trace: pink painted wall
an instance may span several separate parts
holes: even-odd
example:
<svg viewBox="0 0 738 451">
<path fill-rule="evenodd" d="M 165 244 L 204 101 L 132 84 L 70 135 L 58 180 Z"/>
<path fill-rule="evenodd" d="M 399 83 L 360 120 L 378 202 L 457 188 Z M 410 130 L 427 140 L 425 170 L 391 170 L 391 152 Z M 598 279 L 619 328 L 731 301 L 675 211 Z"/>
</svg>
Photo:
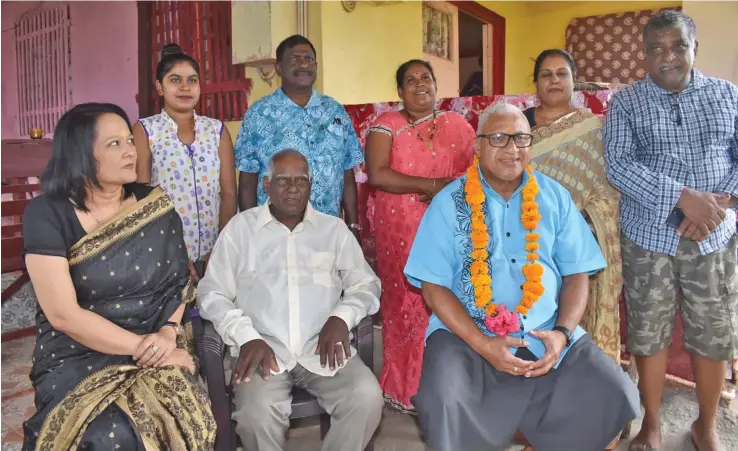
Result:
<svg viewBox="0 0 738 451">
<path fill-rule="evenodd" d="M 71 27 L 70 32 L 72 100 L 73 104 L 95 101 L 115 103 L 122 107 L 134 122 L 138 117 L 138 106 L 135 99 L 138 89 L 138 33 L 136 1 L 90 1 L 86 2 L 70 2 Z M 3 1 L 1 5 L 2 30 L 11 30 L 2 32 L 1 59 L 1 99 L 2 104 L 1 137 L 5 139 L 27 137 L 26 132 L 20 133 L 18 122 L 18 109 L 15 35 L 12 28 L 26 11 L 47 7 L 59 6 L 63 2 L 31 2 Z"/>
</svg>

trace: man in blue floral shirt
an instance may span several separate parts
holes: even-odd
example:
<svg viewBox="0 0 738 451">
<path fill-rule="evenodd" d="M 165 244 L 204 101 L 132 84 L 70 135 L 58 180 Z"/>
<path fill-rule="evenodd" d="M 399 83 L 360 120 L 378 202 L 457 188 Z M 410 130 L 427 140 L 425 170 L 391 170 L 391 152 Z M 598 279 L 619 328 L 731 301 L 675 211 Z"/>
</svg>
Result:
<svg viewBox="0 0 738 451">
<path fill-rule="evenodd" d="M 342 206 L 346 221 L 357 238 L 359 230 L 357 195 L 353 169 L 363 162 L 363 153 L 351 120 L 342 105 L 333 99 L 317 92 L 313 87 L 317 74 L 316 52 L 311 42 L 303 36 L 295 35 L 284 40 L 276 49 L 277 73 L 282 78 L 282 88 L 258 101 L 247 111 L 235 144 L 236 167 L 240 170 L 239 187 L 239 205 L 242 211 L 264 203 L 268 200 L 262 181 L 267 175 L 269 158 L 274 154 L 288 148 L 297 150 L 308 158 L 313 180 L 310 202 L 316 210 L 339 217 Z"/>
</svg>

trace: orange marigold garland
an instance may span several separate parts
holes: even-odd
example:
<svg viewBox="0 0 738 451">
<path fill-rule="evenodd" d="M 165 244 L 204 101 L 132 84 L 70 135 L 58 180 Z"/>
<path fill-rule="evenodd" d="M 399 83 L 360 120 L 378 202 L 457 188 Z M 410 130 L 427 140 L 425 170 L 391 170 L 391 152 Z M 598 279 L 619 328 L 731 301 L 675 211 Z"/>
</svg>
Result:
<svg viewBox="0 0 738 451">
<path fill-rule="evenodd" d="M 501 335 L 517 332 L 520 328 L 519 314 L 526 315 L 545 290 L 542 284 L 543 266 L 538 262 L 539 234 L 534 232 L 541 218 L 536 200 L 539 189 L 532 169 L 529 165 L 526 169 L 529 175 L 529 179 L 522 191 L 521 221 L 527 233 L 525 237 L 528 263 L 522 265 L 522 271 L 526 281 L 523 285 L 523 297 L 514 312 L 508 311 L 504 304 L 498 305 L 493 302 L 492 283 L 488 261 L 489 255 L 487 249 L 489 242 L 489 235 L 483 210 L 485 196 L 478 168 L 478 160 L 475 156 L 473 165 L 468 168 L 465 190 L 465 198 L 471 209 L 471 222 L 472 262 L 469 268 L 472 284 L 474 288 L 475 306 L 485 311 L 485 325 L 490 332 Z"/>
</svg>

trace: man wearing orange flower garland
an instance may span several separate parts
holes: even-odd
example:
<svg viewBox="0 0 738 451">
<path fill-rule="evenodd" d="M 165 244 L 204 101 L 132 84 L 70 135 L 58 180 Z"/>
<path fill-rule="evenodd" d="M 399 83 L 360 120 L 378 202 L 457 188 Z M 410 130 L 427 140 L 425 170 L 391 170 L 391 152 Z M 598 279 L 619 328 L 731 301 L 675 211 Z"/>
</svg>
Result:
<svg viewBox="0 0 738 451">
<path fill-rule="evenodd" d="M 494 105 L 481 116 L 475 150 L 476 157 L 466 176 L 450 184 L 435 197 L 421 223 L 405 269 L 409 282 L 422 289 L 424 298 L 433 312 L 426 335 L 426 346 L 419 391 L 413 399 L 428 446 L 439 451 L 504 449 L 518 429 L 537 451 L 601 451 L 639 411 L 638 390 L 625 373 L 594 344 L 579 325 L 588 300 L 588 277 L 607 265 L 587 224 L 564 187 L 528 166 L 532 138 L 527 120 L 519 109 L 508 105 Z"/>
</svg>

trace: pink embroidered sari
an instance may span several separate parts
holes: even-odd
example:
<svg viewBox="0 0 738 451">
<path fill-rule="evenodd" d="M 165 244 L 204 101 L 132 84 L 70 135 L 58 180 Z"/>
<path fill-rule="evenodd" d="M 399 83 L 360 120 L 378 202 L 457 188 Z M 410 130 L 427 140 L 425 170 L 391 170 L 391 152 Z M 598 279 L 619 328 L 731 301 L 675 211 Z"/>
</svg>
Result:
<svg viewBox="0 0 738 451">
<path fill-rule="evenodd" d="M 417 194 L 394 194 L 376 191 L 374 217 L 369 219 L 376 231 L 375 238 L 378 274 L 382 283 L 381 309 L 382 317 L 384 365 L 379 380 L 387 401 L 400 410 L 414 410 L 409 398 L 416 394 L 421 372 L 425 333 L 429 318 L 429 311 L 422 298 L 421 293 L 407 282 L 403 272 L 420 221 L 429 204 L 419 201 Z M 393 138 L 390 165 L 393 170 L 406 175 L 430 178 L 459 177 L 473 161 L 473 148 L 474 130 L 462 116 L 453 112 L 438 112 L 436 132 L 430 150 L 418 137 L 418 132 L 427 143 L 433 122 L 432 115 L 418 121 L 414 130 L 400 112 L 389 112 L 380 116 L 367 132 L 372 133 L 385 133 Z"/>
</svg>

